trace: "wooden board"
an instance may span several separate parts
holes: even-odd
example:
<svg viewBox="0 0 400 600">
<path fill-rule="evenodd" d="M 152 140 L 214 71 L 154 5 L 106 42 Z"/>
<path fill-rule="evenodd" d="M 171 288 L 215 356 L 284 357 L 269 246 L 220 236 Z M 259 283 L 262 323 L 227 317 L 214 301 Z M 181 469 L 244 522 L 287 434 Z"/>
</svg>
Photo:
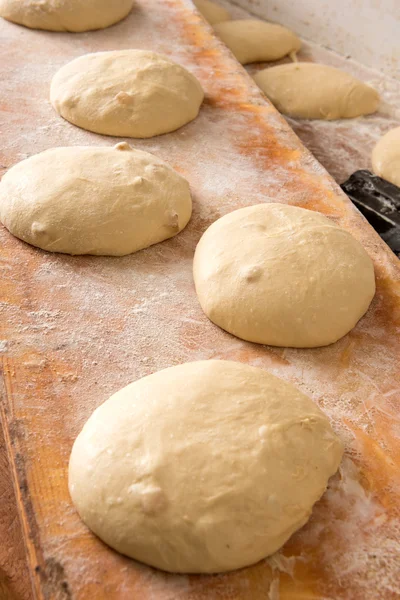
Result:
<svg viewBox="0 0 400 600">
<path fill-rule="evenodd" d="M 400 377 L 399 373 L 400 281 L 399 262 L 301 143 L 195 11 L 189 0 L 139 0 L 134 11 L 125 21 L 105 31 L 82 34 L 59 34 L 31 31 L 6 22 L 0 24 L 3 47 L 0 74 L 3 87 L 1 163 L 3 172 L 22 158 L 56 145 L 111 145 L 118 140 L 83 131 L 57 117 L 47 100 L 51 77 L 61 65 L 85 52 L 132 47 L 161 51 L 188 67 L 201 81 L 207 96 L 198 119 L 175 133 L 148 140 L 135 140 L 131 143 L 166 160 L 190 180 L 195 208 L 189 225 L 178 237 L 125 258 L 70 257 L 42 252 L 17 240 L 2 228 L 0 232 L 2 287 L 0 326 L 4 386 L 1 413 L 35 598 L 65 600 L 208 600 L 315 599 L 384 600 L 398 597 L 400 577 L 399 554 Z M 165 574 L 118 555 L 89 533 L 73 509 L 67 490 L 67 463 L 73 440 L 94 408 L 116 390 L 135 379 L 165 367 L 198 358 L 227 358 L 261 367 L 297 385 L 326 411 L 347 447 L 340 473 L 331 480 L 329 490 L 317 505 L 309 523 L 289 541 L 280 553 L 250 568 L 219 576 L 177 576 Z M 193 251 L 202 232 L 219 216 L 236 208 L 264 201 L 279 201 L 322 211 L 358 238 L 374 260 L 378 290 L 369 312 L 349 335 L 330 347 L 312 350 L 270 348 L 243 342 L 218 329 L 203 316 L 195 295 L 191 273 Z"/>
<path fill-rule="evenodd" d="M 26 561 L 24 542 L 17 506 L 15 501 L 14 488 L 7 451 L 2 428 L 0 427 L 0 550 L 0 600 L 11 600 L 28 599 L 30 595 L 30 579 Z"/>
</svg>

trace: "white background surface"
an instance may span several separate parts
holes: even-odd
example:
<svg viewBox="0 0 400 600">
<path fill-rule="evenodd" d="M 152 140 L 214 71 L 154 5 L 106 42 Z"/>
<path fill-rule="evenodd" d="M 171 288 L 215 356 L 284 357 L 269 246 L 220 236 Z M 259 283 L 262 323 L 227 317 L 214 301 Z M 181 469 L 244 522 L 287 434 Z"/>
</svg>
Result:
<svg viewBox="0 0 400 600">
<path fill-rule="evenodd" d="M 391 77 L 400 77 L 400 0 L 233 0 L 233 3 L 239 5 L 257 15 L 271 21 L 275 21 L 292 29 L 302 37 L 329 48 L 343 55 L 348 56 L 365 65 L 383 71 Z"/>
</svg>

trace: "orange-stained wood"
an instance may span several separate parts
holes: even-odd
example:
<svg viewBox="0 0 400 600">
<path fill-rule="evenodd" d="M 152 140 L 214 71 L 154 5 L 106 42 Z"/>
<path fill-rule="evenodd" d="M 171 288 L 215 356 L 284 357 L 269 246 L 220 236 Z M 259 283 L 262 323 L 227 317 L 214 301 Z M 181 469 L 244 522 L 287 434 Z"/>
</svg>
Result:
<svg viewBox="0 0 400 600">
<path fill-rule="evenodd" d="M 302 144 L 192 7 L 190 0 L 138 0 L 132 13 L 125 21 L 104 31 L 81 34 L 63 34 L 33 31 L 2 21 L 0 27 L 3 44 L 0 76 L 3 86 L 0 167 L 2 172 L 23 158 L 56 145 L 108 145 L 121 141 L 80 130 L 57 116 L 47 101 L 51 76 L 63 64 L 85 52 L 133 47 L 161 51 L 188 67 L 201 81 L 207 95 L 198 119 L 177 132 L 148 140 L 131 140 L 132 145 L 158 154 L 190 180 L 195 208 L 189 226 L 175 238 L 126 258 L 72 257 L 45 253 L 13 238 L 3 227 L 0 232 L 2 287 L 0 333 L 4 387 L 2 406 L 3 425 L 35 598 L 65 600 L 275 600 L 310 599 L 387 600 L 398 597 L 400 587 L 399 544 L 400 378 L 398 333 L 400 326 L 400 273 L 398 261 Z M 95 538 L 80 521 L 70 501 L 67 486 L 68 458 L 74 438 L 91 412 L 113 392 L 133 380 L 167 366 L 201 358 L 224 358 L 246 362 L 266 369 L 298 386 L 326 411 L 346 445 L 346 458 L 322 499 L 317 503 L 309 523 L 275 556 L 243 570 L 216 576 L 181 576 L 162 573 L 118 555 Z M 376 265 L 377 293 L 369 311 L 350 334 L 330 347 L 308 350 L 263 347 L 238 340 L 209 323 L 199 308 L 191 278 L 192 253 L 201 234 L 216 218 L 236 208 L 264 201 L 279 201 L 321 211 L 350 231 L 365 247 Z"/>
</svg>

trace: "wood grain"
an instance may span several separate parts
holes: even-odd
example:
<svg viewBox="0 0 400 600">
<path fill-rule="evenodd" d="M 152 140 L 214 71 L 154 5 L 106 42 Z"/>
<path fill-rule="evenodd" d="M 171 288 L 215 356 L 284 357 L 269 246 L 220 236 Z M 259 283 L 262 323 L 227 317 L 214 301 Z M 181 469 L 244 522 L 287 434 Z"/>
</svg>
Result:
<svg viewBox="0 0 400 600">
<path fill-rule="evenodd" d="M 4 438 L 2 427 L 0 427 L 0 600 L 32 600 L 32 591 L 25 551 L 24 540 L 21 529 L 20 520 L 9 463 L 7 449 Z"/>
<path fill-rule="evenodd" d="M 58 118 L 47 101 L 51 76 L 63 63 L 85 52 L 132 47 L 162 51 L 190 69 L 200 80 L 207 94 L 200 115 L 194 122 L 172 134 L 132 143 L 165 159 L 189 179 L 194 199 L 193 217 L 187 228 L 177 237 L 122 259 L 50 255 L 14 239 L 4 228 L 0 231 L 2 283 L 1 332 L 5 393 L 2 401 L 6 439 L 35 596 L 38 600 L 132 600 L 214 600 L 309 599 L 387 600 L 398 597 L 399 507 L 399 375 L 400 281 L 399 262 L 311 155 L 195 11 L 189 0 L 139 0 L 129 18 L 108 30 L 86 34 L 58 34 L 31 31 L 3 21 L 0 31 L 6 42 L 5 58 L 0 65 L 0 78 L 7 82 L 0 164 L 6 169 L 22 158 L 56 145 L 108 145 L 120 141 L 83 131 Z M 74 511 L 67 490 L 67 464 L 72 442 L 90 413 L 114 391 L 133 380 L 167 366 L 201 358 L 226 358 L 260 366 L 298 386 L 326 410 L 347 447 L 341 470 L 313 512 L 310 522 L 275 557 L 243 570 L 219 576 L 177 576 L 161 573 L 114 553 L 87 530 Z M 202 314 L 195 295 L 191 274 L 192 256 L 200 235 L 216 218 L 236 208 L 264 201 L 279 201 L 321 211 L 350 231 L 365 247 L 376 265 L 377 293 L 369 312 L 349 335 L 330 347 L 312 350 L 270 348 L 242 342 L 215 327 Z"/>
</svg>

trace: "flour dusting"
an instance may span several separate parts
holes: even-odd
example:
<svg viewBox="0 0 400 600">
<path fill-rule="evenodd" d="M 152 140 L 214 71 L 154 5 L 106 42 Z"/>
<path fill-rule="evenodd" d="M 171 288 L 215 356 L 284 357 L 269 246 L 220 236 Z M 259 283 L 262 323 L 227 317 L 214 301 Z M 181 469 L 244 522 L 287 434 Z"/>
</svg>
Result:
<svg viewBox="0 0 400 600">
<path fill-rule="evenodd" d="M 399 357 L 398 336 L 400 332 L 399 297 L 395 284 L 398 273 L 395 260 L 339 191 L 319 163 L 306 153 L 283 119 L 265 105 L 263 97 L 243 68 L 239 67 L 194 14 L 190 0 L 152 0 L 150 12 L 148 0 L 137 0 L 135 12 L 121 23 L 104 31 L 87 34 L 63 34 L 32 31 L 1 20 L 0 29 L 5 41 L 0 69 L 8 109 L 2 128 L 1 173 L 21 159 L 56 145 L 111 145 L 124 140 L 99 136 L 77 128 L 56 115 L 47 99 L 51 77 L 61 65 L 85 52 L 133 47 L 148 48 L 166 53 L 198 75 L 207 95 L 198 119 L 174 133 L 147 140 L 128 140 L 135 147 L 156 153 L 189 179 L 193 196 L 193 216 L 186 229 L 174 238 L 127 257 L 119 258 L 47 254 L 13 238 L 3 227 L 0 231 L 1 256 L 0 271 L 6 292 L 0 304 L 1 350 L 10 389 L 8 416 L 15 446 L 22 456 L 44 558 L 56 561 L 64 570 L 75 600 L 85 600 L 89 597 L 150 600 L 278 600 L 283 579 L 296 593 L 306 579 L 318 598 L 338 598 L 336 591 L 341 590 L 340 600 L 376 600 L 376 589 L 387 600 L 399 589 L 400 524 L 398 502 L 400 484 L 395 462 L 400 436 Z M 168 575 L 146 567 L 113 553 L 88 532 L 71 505 L 67 485 L 67 465 L 72 442 L 93 410 L 119 388 L 154 371 L 184 362 L 214 358 L 242 361 L 264 369 L 296 385 L 323 409 L 346 446 L 346 457 L 323 498 L 316 505 L 309 523 L 290 539 L 280 553 L 252 567 L 224 575 L 204 577 Z M 192 257 L 200 236 L 216 218 L 237 208 L 265 201 L 280 201 L 309 207 L 315 205 L 362 240 L 374 260 L 378 291 L 369 311 L 350 334 L 330 347 L 308 350 L 264 347 L 242 341 L 215 327 L 201 312 L 192 281 Z M 369 165 L 369 153 L 375 140 L 393 125 L 393 99 L 399 88 L 384 83 L 380 76 L 308 43 L 298 58 L 323 61 L 346 68 L 378 86 L 387 104 L 376 116 L 334 123 L 289 121 L 305 143 L 339 182 L 352 171 Z"/>
</svg>

